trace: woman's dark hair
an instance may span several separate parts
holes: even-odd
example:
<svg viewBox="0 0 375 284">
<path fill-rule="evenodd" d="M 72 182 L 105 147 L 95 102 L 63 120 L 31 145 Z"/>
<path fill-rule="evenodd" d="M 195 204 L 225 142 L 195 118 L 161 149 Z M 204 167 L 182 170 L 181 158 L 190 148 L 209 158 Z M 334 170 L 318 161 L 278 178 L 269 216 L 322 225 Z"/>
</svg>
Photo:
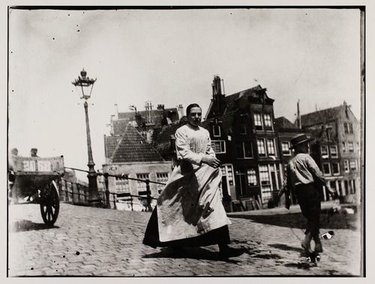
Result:
<svg viewBox="0 0 375 284">
<path fill-rule="evenodd" d="M 197 107 L 201 108 L 197 103 L 193 103 L 189 105 L 188 106 L 186 109 L 186 115 L 189 116 L 190 112 L 193 107 Z"/>
</svg>

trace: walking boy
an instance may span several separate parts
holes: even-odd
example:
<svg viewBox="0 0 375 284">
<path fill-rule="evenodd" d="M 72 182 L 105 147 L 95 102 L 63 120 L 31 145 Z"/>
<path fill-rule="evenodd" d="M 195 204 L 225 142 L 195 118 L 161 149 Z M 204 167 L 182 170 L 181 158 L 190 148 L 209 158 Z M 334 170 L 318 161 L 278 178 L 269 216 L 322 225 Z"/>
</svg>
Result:
<svg viewBox="0 0 375 284">
<path fill-rule="evenodd" d="M 315 252 L 320 254 L 323 250 L 319 232 L 320 224 L 321 198 L 321 186 L 325 185 L 332 196 L 336 193 L 326 186 L 326 181 L 316 163 L 308 153 L 309 146 L 308 144 L 312 139 L 307 137 L 305 134 L 300 134 L 291 139 L 291 149 L 294 149 L 294 157 L 289 162 L 287 168 L 287 190 L 295 193 L 303 215 L 307 220 L 305 235 L 305 237 L 301 244 L 306 253 L 311 253 L 311 241 L 314 240 L 315 244 Z"/>
</svg>

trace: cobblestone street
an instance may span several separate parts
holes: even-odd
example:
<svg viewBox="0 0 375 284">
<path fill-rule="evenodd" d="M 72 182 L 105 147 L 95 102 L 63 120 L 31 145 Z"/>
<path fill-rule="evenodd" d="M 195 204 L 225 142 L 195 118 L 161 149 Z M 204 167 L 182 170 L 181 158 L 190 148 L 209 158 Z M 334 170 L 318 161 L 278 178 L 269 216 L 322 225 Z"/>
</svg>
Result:
<svg viewBox="0 0 375 284">
<path fill-rule="evenodd" d="M 188 249 L 178 254 L 167 249 L 153 249 L 142 244 L 143 235 L 150 213 L 146 212 L 131 212 L 69 205 L 62 203 L 59 217 L 53 229 L 44 226 L 39 209 L 39 205 L 35 204 L 9 206 L 9 239 L 8 272 L 10 277 L 19 276 L 122 276 L 126 277 L 137 276 L 262 276 L 278 275 L 287 276 L 318 276 L 361 276 L 361 235 L 358 229 L 358 220 L 351 220 L 349 215 L 322 215 L 322 232 L 334 229 L 335 235 L 331 240 L 324 240 L 324 252 L 318 266 L 308 267 L 302 264 L 300 242 L 303 237 L 303 220 L 297 207 L 292 207 L 290 211 L 283 208 L 229 214 L 232 223 L 229 227 L 233 246 L 246 248 L 248 253 L 225 261 L 219 259 L 217 246 Z"/>
</svg>

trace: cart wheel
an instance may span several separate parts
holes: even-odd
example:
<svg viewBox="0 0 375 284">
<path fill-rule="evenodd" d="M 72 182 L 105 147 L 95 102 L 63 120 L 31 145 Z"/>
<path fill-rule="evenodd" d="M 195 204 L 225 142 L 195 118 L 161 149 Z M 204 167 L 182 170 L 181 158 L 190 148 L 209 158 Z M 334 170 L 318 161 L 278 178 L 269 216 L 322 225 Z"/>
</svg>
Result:
<svg viewBox="0 0 375 284">
<path fill-rule="evenodd" d="M 46 225 L 51 226 L 56 222 L 59 212 L 59 195 L 58 191 L 53 182 L 49 184 L 42 190 L 40 198 L 40 209 L 43 220 Z"/>
</svg>

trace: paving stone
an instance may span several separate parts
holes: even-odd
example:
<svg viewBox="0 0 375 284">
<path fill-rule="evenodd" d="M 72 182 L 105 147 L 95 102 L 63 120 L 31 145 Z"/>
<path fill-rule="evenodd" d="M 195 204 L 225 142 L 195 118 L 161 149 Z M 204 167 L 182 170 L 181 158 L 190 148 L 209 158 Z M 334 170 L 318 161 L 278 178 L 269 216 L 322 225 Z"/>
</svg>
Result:
<svg viewBox="0 0 375 284">
<path fill-rule="evenodd" d="M 275 275 L 290 276 L 335 276 L 360 275 L 360 232 L 348 229 L 335 229 L 335 236 L 332 240 L 324 242 L 324 251 L 321 262 L 315 267 L 304 269 L 298 265 L 301 251 L 299 244 L 303 237 L 303 230 L 299 228 L 290 228 L 278 225 L 276 221 L 272 224 L 262 222 L 262 217 L 266 221 L 271 217 L 284 218 L 276 212 L 282 211 L 263 210 L 247 213 L 241 218 L 230 216 L 232 223 L 229 227 L 233 246 L 247 248 L 249 253 L 226 261 L 204 257 L 207 253 L 203 255 L 189 253 L 188 257 L 176 258 L 168 256 L 159 249 L 154 249 L 144 246 L 142 242 L 144 231 L 150 216 L 150 212 L 129 212 L 106 209 L 75 206 L 62 203 L 59 218 L 55 228 L 48 228 L 41 230 L 20 227 L 17 231 L 9 231 L 9 276 L 109 276 L 219 276 L 271 276 Z M 38 224 L 42 223 L 38 207 L 32 205 L 10 206 L 10 226 L 22 224 L 22 219 Z M 204 247 L 205 251 L 218 252 L 217 246 Z"/>
</svg>

